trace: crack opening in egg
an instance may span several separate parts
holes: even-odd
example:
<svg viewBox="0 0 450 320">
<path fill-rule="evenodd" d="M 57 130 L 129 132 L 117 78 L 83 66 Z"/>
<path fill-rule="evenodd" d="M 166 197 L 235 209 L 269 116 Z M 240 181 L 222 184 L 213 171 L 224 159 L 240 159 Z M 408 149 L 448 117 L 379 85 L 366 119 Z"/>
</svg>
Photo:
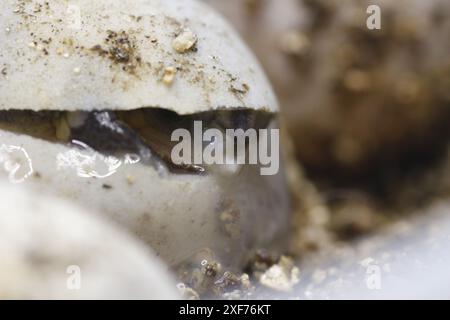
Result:
<svg viewBox="0 0 450 320">
<path fill-rule="evenodd" d="M 138 155 L 142 163 L 159 169 L 163 167 L 174 173 L 183 174 L 201 174 L 210 172 L 208 167 L 193 164 L 181 165 L 174 164 L 171 158 L 171 152 L 177 142 L 171 141 L 172 132 L 181 128 L 193 133 L 195 121 L 202 121 L 205 127 L 219 129 L 222 133 L 227 129 L 263 129 L 268 127 L 274 119 L 274 115 L 268 112 L 247 109 L 210 111 L 188 115 L 180 115 L 172 111 L 156 108 L 144 108 L 128 111 L 118 111 L 102 110 L 89 112 L 77 111 L 72 112 L 60 111 L 46 111 L 16 110 L 12 109 L 0 112 L 0 129 L 26 135 L 56 143 L 64 143 L 79 148 L 81 143 L 102 154 L 117 156 L 123 156 L 127 154 L 134 154 Z"/>
</svg>

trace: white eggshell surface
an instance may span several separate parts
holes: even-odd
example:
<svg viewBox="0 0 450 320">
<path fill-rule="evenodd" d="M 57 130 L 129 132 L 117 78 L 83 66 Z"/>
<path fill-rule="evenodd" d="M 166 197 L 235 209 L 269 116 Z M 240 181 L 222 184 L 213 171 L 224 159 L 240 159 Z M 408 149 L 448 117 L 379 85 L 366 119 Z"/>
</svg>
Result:
<svg viewBox="0 0 450 320">
<path fill-rule="evenodd" d="M 161 262 L 149 254 L 148 249 L 102 219 L 95 218 L 83 210 L 69 203 L 37 193 L 28 192 L 20 187 L 1 183 L 0 188 L 0 299 L 178 299 L 175 283 Z"/>
<path fill-rule="evenodd" d="M 0 103 L 0 109 L 61 110 L 96 110 L 101 109 L 128 110 L 146 107 L 158 107 L 175 111 L 182 115 L 219 108 L 247 108 L 277 111 L 278 106 L 268 81 L 254 57 L 229 25 L 217 14 L 202 3 L 191 0 L 100 0 L 46 1 L 42 0 L 22 1 L 7 0 L 0 3 Z M 193 50 L 181 53 L 174 49 L 174 41 L 183 30 L 188 30 L 198 39 Z M 119 51 L 124 48 L 112 42 L 116 39 L 108 39 L 110 32 L 123 33 L 129 50 Z M 173 79 L 166 83 L 165 76 L 166 70 L 176 70 Z M 18 87 L 25 90 L 17 94 Z"/>
</svg>

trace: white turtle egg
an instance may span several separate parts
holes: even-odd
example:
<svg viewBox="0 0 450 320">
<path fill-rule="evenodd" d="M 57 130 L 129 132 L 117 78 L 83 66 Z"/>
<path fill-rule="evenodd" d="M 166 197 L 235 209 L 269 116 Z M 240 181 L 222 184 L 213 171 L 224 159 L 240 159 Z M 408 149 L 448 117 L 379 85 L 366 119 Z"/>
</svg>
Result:
<svg viewBox="0 0 450 320">
<path fill-rule="evenodd" d="M 2 260 L 0 267 L 0 299 L 178 299 L 176 286 L 160 261 L 149 254 L 148 248 L 132 239 L 129 235 L 106 222 L 67 202 L 28 191 L 16 186 L 0 183 L 0 253 Z"/>
<path fill-rule="evenodd" d="M 0 76 L 0 139 L 4 169 L 0 171 L 0 177 L 38 191 L 71 201 L 91 212 L 96 212 L 125 227 L 151 247 L 170 265 L 178 265 L 203 252 L 209 252 L 226 267 L 241 268 L 256 249 L 281 245 L 288 232 L 290 220 L 288 195 L 282 165 L 277 174 L 263 176 L 259 166 L 247 164 L 237 166 L 211 167 L 204 165 L 176 166 L 171 159 L 171 133 L 182 127 L 192 133 L 193 121 L 202 121 L 204 128 L 216 128 L 222 131 L 228 128 L 275 128 L 278 105 L 269 82 L 254 57 L 228 24 L 208 7 L 194 0 L 130 0 L 118 1 L 102 0 L 46 1 L 35 0 L 0 3 L 0 68 L 4 70 Z"/>
</svg>

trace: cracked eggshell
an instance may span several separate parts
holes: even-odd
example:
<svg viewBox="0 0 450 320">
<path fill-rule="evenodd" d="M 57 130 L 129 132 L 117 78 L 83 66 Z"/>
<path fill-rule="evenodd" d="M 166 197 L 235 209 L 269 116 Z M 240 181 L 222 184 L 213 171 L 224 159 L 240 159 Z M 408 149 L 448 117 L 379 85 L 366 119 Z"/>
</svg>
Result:
<svg viewBox="0 0 450 320">
<path fill-rule="evenodd" d="M 2 165 L 9 163 L 0 173 L 0 179 L 17 182 L 40 193 L 67 199 L 92 212 L 98 212 L 128 229 L 149 245 L 170 265 L 177 265 L 198 255 L 219 260 L 225 266 L 239 267 L 250 257 L 254 250 L 279 245 L 289 230 L 289 201 L 282 167 L 278 175 L 261 177 L 258 166 L 246 166 L 236 175 L 191 175 L 161 174 L 150 166 L 139 163 L 127 164 L 124 158 L 119 160 L 112 172 L 105 157 L 93 151 L 63 145 L 0 130 L 0 147 L 11 152 L 3 152 Z M 97 177 L 86 177 L 86 172 L 91 172 L 91 166 L 95 166 Z M 21 149 L 10 149 L 18 145 Z M 85 165 L 79 164 L 81 159 Z"/>
<path fill-rule="evenodd" d="M 91 1 L 87 0 L 61 1 L 32 0 L 28 1 L 3 1 L 0 5 L 0 70 L 0 109 L 61 110 L 82 110 L 87 111 L 97 109 L 128 110 L 146 107 L 158 107 L 171 110 L 181 114 L 190 114 L 220 108 L 238 108 L 245 107 L 276 112 L 278 107 L 269 83 L 254 57 L 228 24 L 222 18 L 203 3 L 191 0 L 129 0 L 117 1 L 105 0 Z M 165 74 L 169 70 L 175 70 L 171 81 L 167 81 Z M 18 87 L 27 89 L 17 95 Z"/>
<path fill-rule="evenodd" d="M 2 2 L 0 14 L 0 63 L 6 69 L 0 77 L 0 110 L 13 109 L 87 111 L 96 109 L 129 110 L 144 107 L 158 107 L 186 114 L 225 108 L 246 108 L 278 112 L 277 102 L 265 76 L 253 56 L 226 22 L 205 5 L 193 0 L 169 1 L 146 0 L 128 1 L 70 1 L 50 1 L 30 1 Z M 276 176 L 261 176 L 256 166 L 245 166 L 242 171 L 234 175 L 190 175 L 162 174 L 152 167 L 140 163 L 126 164 L 124 159 L 109 173 L 104 157 L 93 151 L 70 147 L 0 130 L 0 140 L 3 145 L 21 147 L 20 152 L 26 152 L 32 162 L 32 173 L 16 178 L 27 171 L 26 162 L 17 170 L 0 170 L 0 176 L 25 185 L 44 194 L 50 194 L 70 200 L 91 211 L 98 212 L 124 226 L 150 246 L 170 265 L 177 265 L 200 252 L 219 260 L 223 265 L 241 267 L 255 249 L 271 247 L 285 237 L 289 228 L 289 201 L 282 167 Z M 102 177 L 87 178 L 73 165 L 76 161 L 99 165 Z"/>
<path fill-rule="evenodd" d="M 0 266 L 0 298 L 5 299 L 178 299 L 176 285 L 163 266 L 158 260 L 150 256 L 147 249 L 124 233 L 69 203 L 53 198 L 31 193 L 18 187 L 2 183 L 0 187 L 0 255 L 2 259 Z"/>
</svg>

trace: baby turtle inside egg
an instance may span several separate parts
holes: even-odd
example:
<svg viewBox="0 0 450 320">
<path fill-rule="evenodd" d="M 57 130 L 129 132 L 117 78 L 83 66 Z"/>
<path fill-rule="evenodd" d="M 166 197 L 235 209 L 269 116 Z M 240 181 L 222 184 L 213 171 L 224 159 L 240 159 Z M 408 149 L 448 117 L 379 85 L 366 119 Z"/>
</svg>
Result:
<svg viewBox="0 0 450 320">
<path fill-rule="evenodd" d="M 126 227 L 155 250 L 170 265 L 187 264 L 193 256 L 217 260 L 226 268 L 240 269 L 256 249 L 282 245 L 289 229 L 289 201 L 282 167 L 276 175 L 262 176 L 257 165 L 244 165 L 237 170 L 219 170 L 201 165 L 175 165 L 169 154 L 173 146 L 170 136 L 174 129 L 185 129 L 191 133 L 194 120 L 202 121 L 205 128 L 275 128 L 278 109 L 277 101 L 263 72 L 253 56 L 227 23 L 208 7 L 194 0 L 72 1 L 69 12 L 66 1 L 56 0 L 51 2 L 34 0 L 21 3 L 21 10 L 16 12 L 10 2 L 0 3 L 0 30 L 10 27 L 10 33 L 0 32 L 0 65 L 8 65 L 7 75 L 0 77 L 0 143 L 6 146 L 20 146 L 32 163 L 33 174 L 23 182 L 26 187 L 69 200 L 93 212 L 97 212 Z M 79 23 L 67 24 L 67 12 L 75 13 L 72 20 Z M 165 80 L 167 68 L 173 70 L 170 81 Z M 30 15 L 36 5 L 41 5 L 41 10 Z M 6 179 L 12 175 L 1 171 L 0 176 Z M 28 46 L 29 42 L 38 43 L 33 49 Z"/>
<path fill-rule="evenodd" d="M 43 112 L 16 110 L 0 111 L 0 129 L 23 134 L 50 141 L 68 144 L 80 142 L 99 152 L 118 157 L 122 157 L 132 154 L 137 156 L 140 161 L 156 168 L 165 168 L 172 172 L 181 173 L 201 173 L 207 171 L 207 166 L 186 164 L 181 165 L 173 162 L 171 158 L 171 153 L 177 142 L 171 139 L 172 133 L 178 129 L 185 129 L 194 137 L 194 124 L 196 120 L 207 124 L 208 128 L 214 128 L 220 130 L 226 136 L 226 129 L 231 128 L 246 130 L 251 129 L 263 129 L 268 127 L 273 118 L 272 114 L 265 112 L 254 112 L 250 110 L 222 110 L 181 116 L 172 111 L 156 108 L 143 108 L 129 111 L 98 111 L 86 112 L 78 111 L 74 112 L 48 111 Z"/>
</svg>

